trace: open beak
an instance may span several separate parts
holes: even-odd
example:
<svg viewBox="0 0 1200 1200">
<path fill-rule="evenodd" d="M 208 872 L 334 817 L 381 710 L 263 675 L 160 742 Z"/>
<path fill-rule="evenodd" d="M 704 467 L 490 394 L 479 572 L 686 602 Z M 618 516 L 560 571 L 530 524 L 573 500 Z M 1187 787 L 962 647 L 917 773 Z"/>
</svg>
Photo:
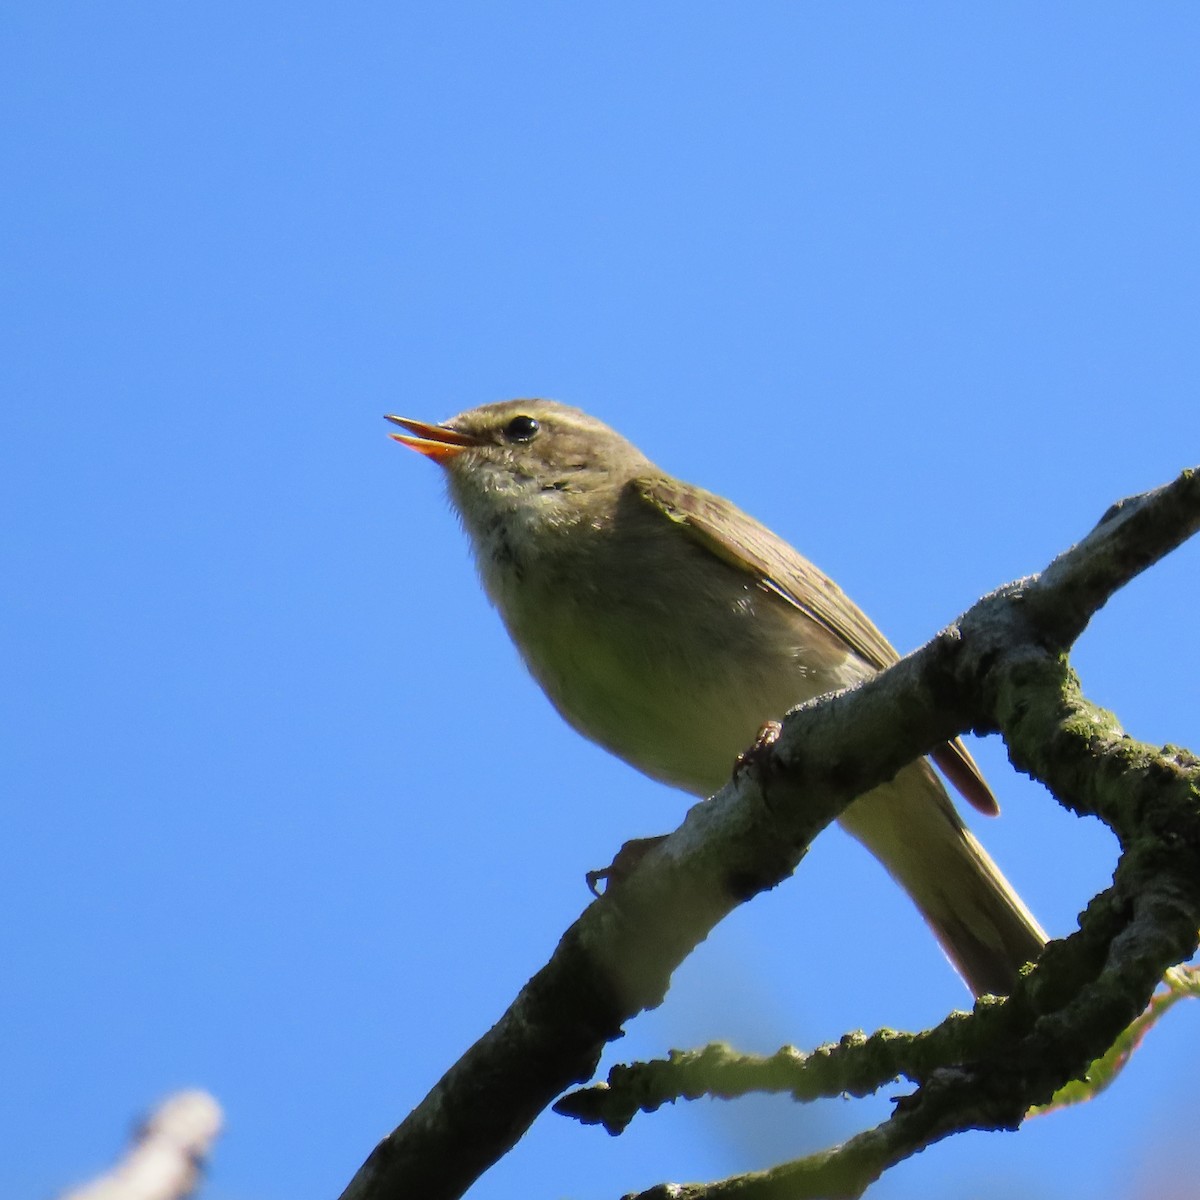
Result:
<svg viewBox="0 0 1200 1200">
<path fill-rule="evenodd" d="M 384 418 L 408 431 L 404 434 L 390 433 L 389 437 L 438 462 L 445 462 L 469 448 L 480 444 L 477 439 L 446 427 L 388 414 Z"/>
</svg>

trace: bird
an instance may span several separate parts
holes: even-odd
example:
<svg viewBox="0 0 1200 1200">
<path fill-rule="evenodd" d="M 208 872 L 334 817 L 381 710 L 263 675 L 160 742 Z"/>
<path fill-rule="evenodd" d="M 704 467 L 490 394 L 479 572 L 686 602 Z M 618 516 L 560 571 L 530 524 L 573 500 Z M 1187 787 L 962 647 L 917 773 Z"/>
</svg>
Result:
<svg viewBox="0 0 1200 1200">
<path fill-rule="evenodd" d="M 832 580 L 784 540 L 723 497 L 665 474 L 624 436 L 581 410 L 546 398 L 485 403 L 438 424 L 389 414 L 393 439 L 437 463 L 444 471 L 449 497 L 470 542 L 482 584 L 533 677 L 562 717 L 581 734 L 655 779 L 702 798 L 718 791 L 757 732 L 800 702 L 866 679 L 900 658 L 890 642 Z M 950 961 L 974 994 L 1010 994 L 1024 965 L 1037 958 L 1048 937 L 959 815 L 930 760 L 921 758 L 852 803 L 839 818 L 844 829 L 868 849 L 913 901 Z M 930 755 L 962 797 L 985 814 L 999 811 L 995 798 L 964 744 L 956 738 Z"/>
</svg>

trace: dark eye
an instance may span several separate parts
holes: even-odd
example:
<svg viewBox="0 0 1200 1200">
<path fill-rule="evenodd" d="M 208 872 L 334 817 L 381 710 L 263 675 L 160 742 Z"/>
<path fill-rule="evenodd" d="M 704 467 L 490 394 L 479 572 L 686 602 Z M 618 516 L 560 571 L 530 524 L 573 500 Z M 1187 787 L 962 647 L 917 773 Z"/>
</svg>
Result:
<svg viewBox="0 0 1200 1200">
<path fill-rule="evenodd" d="M 510 420 L 504 429 L 504 435 L 508 440 L 516 442 L 527 442 L 533 439 L 538 432 L 540 427 L 539 423 L 535 418 L 525 415 L 518 415 Z"/>
</svg>

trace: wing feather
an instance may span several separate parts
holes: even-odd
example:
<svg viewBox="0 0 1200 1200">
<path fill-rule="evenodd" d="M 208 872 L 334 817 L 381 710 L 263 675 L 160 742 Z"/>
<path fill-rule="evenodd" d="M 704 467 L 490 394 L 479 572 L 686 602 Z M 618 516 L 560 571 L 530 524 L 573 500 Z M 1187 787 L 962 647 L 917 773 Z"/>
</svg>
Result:
<svg viewBox="0 0 1200 1200">
<path fill-rule="evenodd" d="M 685 486 L 670 477 L 654 475 L 635 478 L 630 486 L 649 506 L 684 529 L 691 538 L 723 562 L 753 577 L 763 590 L 778 597 L 841 641 L 849 652 L 879 671 L 898 660 L 899 654 L 878 629 L 829 577 L 768 529 L 718 495 Z M 993 815 L 999 811 L 996 800 L 961 738 L 938 747 L 930 756 L 964 798 L 981 812 Z"/>
</svg>

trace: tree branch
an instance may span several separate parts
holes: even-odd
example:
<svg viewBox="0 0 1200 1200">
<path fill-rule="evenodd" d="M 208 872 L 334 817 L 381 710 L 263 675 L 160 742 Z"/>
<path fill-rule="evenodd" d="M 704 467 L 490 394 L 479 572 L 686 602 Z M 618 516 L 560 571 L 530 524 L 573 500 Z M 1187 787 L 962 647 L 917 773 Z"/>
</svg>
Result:
<svg viewBox="0 0 1200 1200">
<path fill-rule="evenodd" d="M 634 1014 L 662 1002 L 673 970 L 731 908 L 788 877 L 813 838 L 857 796 L 892 777 L 904 765 L 965 730 L 1005 732 L 1015 764 L 1045 780 L 1065 804 L 1108 821 L 1127 848 L 1113 886 L 1090 906 L 1079 933 L 1052 946 L 1006 1004 L 979 1004 L 972 1019 L 995 1050 L 985 1069 L 935 1068 L 889 1121 L 829 1153 L 776 1170 L 794 1173 L 788 1195 L 856 1195 L 890 1163 L 960 1127 L 1014 1127 L 1031 1103 L 1044 1103 L 1071 1072 L 1078 1073 L 1142 1010 L 1163 968 L 1192 954 L 1200 921 L 1200 833 L 1194 760 L 1178 757 L 1168 764 L 1147 747 L 1136 747 L 1082 698 L 1062 655 L 1113 591 L 1200 529 L 1200 475 L 1191 470 L 1166 487 L 1114 506 L 1091 535 L 1036 576 L 987 596 L 933 641 L 868 682 L 792 710 L 775 745 L 756 754 L 720 793 L 692 809 L 681 827 L 603 898 L 589 906 L 497 1024 L 469 1050 L 400 1126 L 380 1142 L 343 1193 L 343 1200 L 451 1200 L 516 1142 L 535 1117 L 564 1087 L 591 1077 L 604 1046 Z M 754 1184 L 722 1183 L 707 1196 L 770 1196 L 781 1178 L 767 1172 Z M 1039 1047 L 1050 1057 L 1038 1074 L 1027 1055 L 1014 1067 L 1014 1047 Z M 803 1178 L 819 1190 L 797 1191 Z"/>
<path fill-rule="evenodd" d="M 689 1200 L 760 1200 L 859 1196 L 885 1169 L 950 1134 L 969 1129 L 1013 1129 L 1032 1107 L 1046 1105 L 1067 1082 L 1081 1077 L 1146 1007 L 1165 969 L 1195 953 L 1200 922 L 1200 762 L 1173 747 L 1160 752 L 1124 737 L 1113 721 L 1080 697 L 1074 678 L 1061 657 L 1047 660 L 1047 679 L 1024 679 L 1021 694 L 1039 699 L 1057 692 L 1063 707 L 1035 703 L 1021 715 L 1022 733 L 1004 727 L 1006 739 L 1040 761 L 1038 775 L 1058 791 L 1078 779 L 1104 779 L 1103 800 L 1126 847 L 1110 887 L 1089 905 L 1077 934 L 1051 945 L 1006 1002 L 982 999 L 970 1016 L 955 1015 L 928 1034 L 844 1041 L 824 1064 L 823 1095 L 838 1088 L 833 1069 L 852 1079 L 870 1067 L 881 1085 L 885 1069 L 920 1083 L 887 1121 L 835 1148 L 762 1172 L 668 1190 L 653 1188 L 632 1200 L 661 1200 L 668 1195 Z M 644 1104 L 594 1088 L 567 1098 L 556 1107 L 592 1108 L 586 1119 L 620 1122 L 663 1095 L 668 1081 L 658 1078 L 659 1096 Z M 1088 812 L 1086 798 L 1071 805 Z M 1080 762 L 1091 762 L 1091 771 L 1080 771 Z"/>
</svg>

